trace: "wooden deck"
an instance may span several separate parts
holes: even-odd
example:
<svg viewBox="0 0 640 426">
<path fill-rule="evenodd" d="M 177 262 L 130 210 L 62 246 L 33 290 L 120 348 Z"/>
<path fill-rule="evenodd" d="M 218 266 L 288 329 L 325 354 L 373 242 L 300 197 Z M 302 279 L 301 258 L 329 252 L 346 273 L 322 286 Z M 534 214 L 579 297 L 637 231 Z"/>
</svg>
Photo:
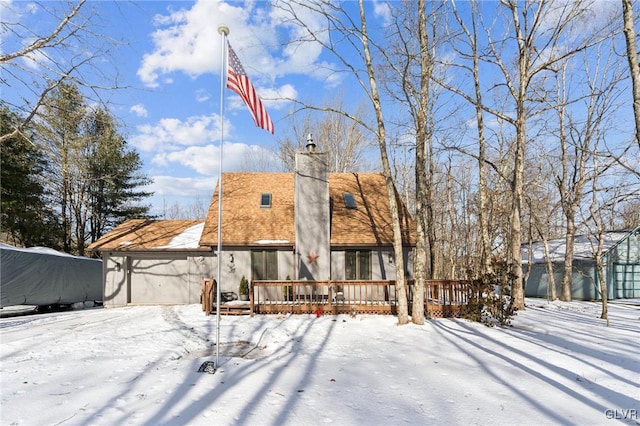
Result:
<svg viewBox="0 0 640 426">
<path fill-rule="evenodd" d="M 221 303 L 220 307 L 220 311 L 221 315 L 252 315 L 250 308 L 250 302 L 246 301 L 247 302 L 239 301 L 235 301 L 233 302 Z M 216 313 L 216 308 L 215 303 L 211 313 Z"/>
<path fill-rule="evenodd" d="M 226 315 L 252 315 L 251 309 L 251 305 L 249 301 L 245 301 L 233 300 L 236 298 L 223 294 L 221 298 L 220 313 Z M 207 316 L 213 313 L 216 313 L 216 281 L 211 279 L 204 279 L 202 282 L 202 288 L 201 299 L 202 309 Z"/>
<path fill-rule="evenodd" d="M 391 281 L 378 282 L 366 281 L 255 281 L 251 283 L 250 299 L 252 304 L 252 312 L 257 314 L 268 313 L 327 314 L 395 314 L 396 310 L 395 295 L 395 283 Z"/>
<path fill-rule="evenodd" d="M 346 314 L 353 315 L 363 314 L 392 315 L 397 314 L 397 303 L 395 281 L 251 281 L 250 286 L 248 303 L 221 297 L 220 314 L 225 315 L 282 314 L 305 314 L 328 315 Z M 428 280 L 425 284 L 425 313 L 432 318 L 441 318 L 460 317 L 464 312 L 468 303 L 468 281 Z M 215 280 L 202 280 L 202 310 L 208 315 L 215 312 Z M 413 281 L 408 283 L 409 300 L 413 291 Z"/>
<path fill-rule="evenodd" d="M 308 314 L 325 315 L 348 314 L 354 316 L 360 314 L 396 315 L 397 305 L 395 281 L 288 281 L 254 281 L 250 283 L 249 302 L 229 301 L 223 298 L 219 313 L 227 315 L 280 314 Z M 425 283 L 425 313 L 432 318 L 461 317 L 468 303 L 468 283 L 464 281 L 438 280 L 430 280 Z M 203 310 L 207 315 L 215 312 L 215 280 L 203 280 Z M 409 282 L 409 299 L 413 290 L 413 283 Z"/>
<path fill-rule="evenodd" d="M 425 312 L 432 318 L 461 317 L 464 313 L 468 305 L 469 285 L 468 281 L 454 280 L 427 280 L 425 284 Z"/>
</svg>

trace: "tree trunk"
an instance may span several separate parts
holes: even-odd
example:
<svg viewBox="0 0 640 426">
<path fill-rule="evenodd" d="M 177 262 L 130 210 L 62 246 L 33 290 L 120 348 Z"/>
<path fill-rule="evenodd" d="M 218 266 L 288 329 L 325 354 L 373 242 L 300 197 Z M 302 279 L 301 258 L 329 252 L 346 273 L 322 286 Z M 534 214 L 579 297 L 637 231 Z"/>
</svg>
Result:
<svg viewBox="0 0 640 426">
<path fill-rule="evenodd" d="M 543 243 L 545 255 L 547 271 L 549 277 L 549 281 L 548 285 L 550 290 L 550 294 L 551 300 L 557 300 L 557 294 L 555 276 L 553 266 L 553 260 L 550 255 L 549 246 L 546 236 L 543 236 Z"/>
<path fill-rule="evenodd" d="M 416 245 L 414 261 L 414 270 L 415 276 L 412 306 L 412 322 L 419 325 L 425 324 L 424 304 L 426 273 L 427 251 L 426 231 L 428 227 L 427 207 L 430 203 L 428 197 L 428 188 L 431 183 L 427 181 L 427 160 L 427 146 L 431 147 L 430 131 L 427 127 L 427 111 L 429 107 L 430 95 L 430 78 L 432 66 L 429 47 L 429 41 L 426 27 L 425 0 L 418 0 L 418 16 L 419 20 L 418 29 L 420 43 L 420 82 L 419 103 L 417 111 L 416 136 L 416 167 L 415 171 L 416 185 Z M 433 257 L 434 253 L 430 252 L 429 259 Z"/>
<path fill-rule="evenodd" d="M 596 256 L 596 263 L 597 273 L 599 278 L 601 298 L 601 305 L 602 309 L 600 318 L 606 320 L 607 327 L 610 325 L 608 315 L 608 298 L 606 280 L 603 267 L 601 253 L 601 244 L 600 242 L 599 252 Z M 602 241 L 602 234 L 600 237 L 600 241 Z"/>
<path fill-rule="evenodd" d="M 627 56 L 629 64 L 633 91 L 633 106 L 635 119 L 636 137 L 636 141 L 640 147 L 640 67 L 637 48 L 636 41 L 633 11 L 633 4 L 631 0 L 622 0 L 623 12 L 623 29 L 625 36 L 627 48 Z"/>
<path fill-rule="evenodd" d="M 369 44 L 363 0 L 359 0 L 359 6 L 362 29 L 362 41 L 365 57 L 367 73 L 371 89 L 372 101 L 375 112 L 377 124 L 377 134 L 382 166 L 389 202 L 394 239 L 393 243 L 396 273 L 396 285 L 398 309 L 398 323 L 401 325 L 409 323 L 407 289 L 404 270 L 404 254 L 403 239 L 396 193 L 386 146 L 386 132 L 379 92 L 377 86 Z"/>
<path fill-rule="evenodd" d="M 525 308 L 524 299 L 524 288 L 522 266 L 522 255 L 521 251 L 522 237 L 521 217 L 524 186 L 523 178 L 524 174 L 525 140 L 526 141 L 524 107 L 524 101 L 518 108 L 518 115 L 516 133 L 516 142 L 515 159 L 512 186 L 512 199 L 510 219 L 510 254 L 511 272 L 513 280 L 512 296 L 514 300 L 514 308 L 521 310 Z"/>
</svg>

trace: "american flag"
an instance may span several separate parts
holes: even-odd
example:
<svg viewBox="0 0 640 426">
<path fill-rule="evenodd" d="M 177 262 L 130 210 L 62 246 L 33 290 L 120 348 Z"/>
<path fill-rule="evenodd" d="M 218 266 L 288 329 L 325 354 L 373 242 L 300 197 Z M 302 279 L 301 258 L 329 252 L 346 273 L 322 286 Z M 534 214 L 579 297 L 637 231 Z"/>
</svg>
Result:
<svg viewBox="0 0 640 426">
<path fill-rule="evenodd" d="M 260 127 L 274 134 L 274 125 L 265 108 L 260 98 L 256 92 L 236 54 L 228 42 L 228 62 L 227 87 L 237 93 L 244 101 L 248 107 L 253 117 L 256 126 Z"/>
</svg>

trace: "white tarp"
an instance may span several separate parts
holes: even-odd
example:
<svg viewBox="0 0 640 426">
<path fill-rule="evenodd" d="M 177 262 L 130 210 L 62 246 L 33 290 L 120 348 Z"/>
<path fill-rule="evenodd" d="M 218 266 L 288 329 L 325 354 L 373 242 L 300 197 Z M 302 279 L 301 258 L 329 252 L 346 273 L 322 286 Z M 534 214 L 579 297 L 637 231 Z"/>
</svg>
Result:
<svg viewBox="0 0 640 426">
<path fill-rule="evenodd" d="M 102 301 L 103 297 L 102 284 L 102 260 L 74 256 L 44 247 L 20 248 L 0 243 L 0 307 L 19 305 L 38 305 L 69 304 L 88 301 Z"/>
</svg>

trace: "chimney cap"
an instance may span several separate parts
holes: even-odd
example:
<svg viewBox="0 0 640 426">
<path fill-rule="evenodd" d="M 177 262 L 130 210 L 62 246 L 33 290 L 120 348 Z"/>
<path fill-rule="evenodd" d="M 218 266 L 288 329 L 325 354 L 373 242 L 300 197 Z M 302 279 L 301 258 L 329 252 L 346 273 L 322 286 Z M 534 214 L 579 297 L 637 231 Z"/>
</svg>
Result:
<svg viewBox="0 0 640 426">
<path fill-rule="evenodd" d="M 315 151 L 316 145 L 313 140 L 312 134 L 310 132 L 307 136 L 307 143 L 306 145 L 307 151 Z"/>
</svg>

